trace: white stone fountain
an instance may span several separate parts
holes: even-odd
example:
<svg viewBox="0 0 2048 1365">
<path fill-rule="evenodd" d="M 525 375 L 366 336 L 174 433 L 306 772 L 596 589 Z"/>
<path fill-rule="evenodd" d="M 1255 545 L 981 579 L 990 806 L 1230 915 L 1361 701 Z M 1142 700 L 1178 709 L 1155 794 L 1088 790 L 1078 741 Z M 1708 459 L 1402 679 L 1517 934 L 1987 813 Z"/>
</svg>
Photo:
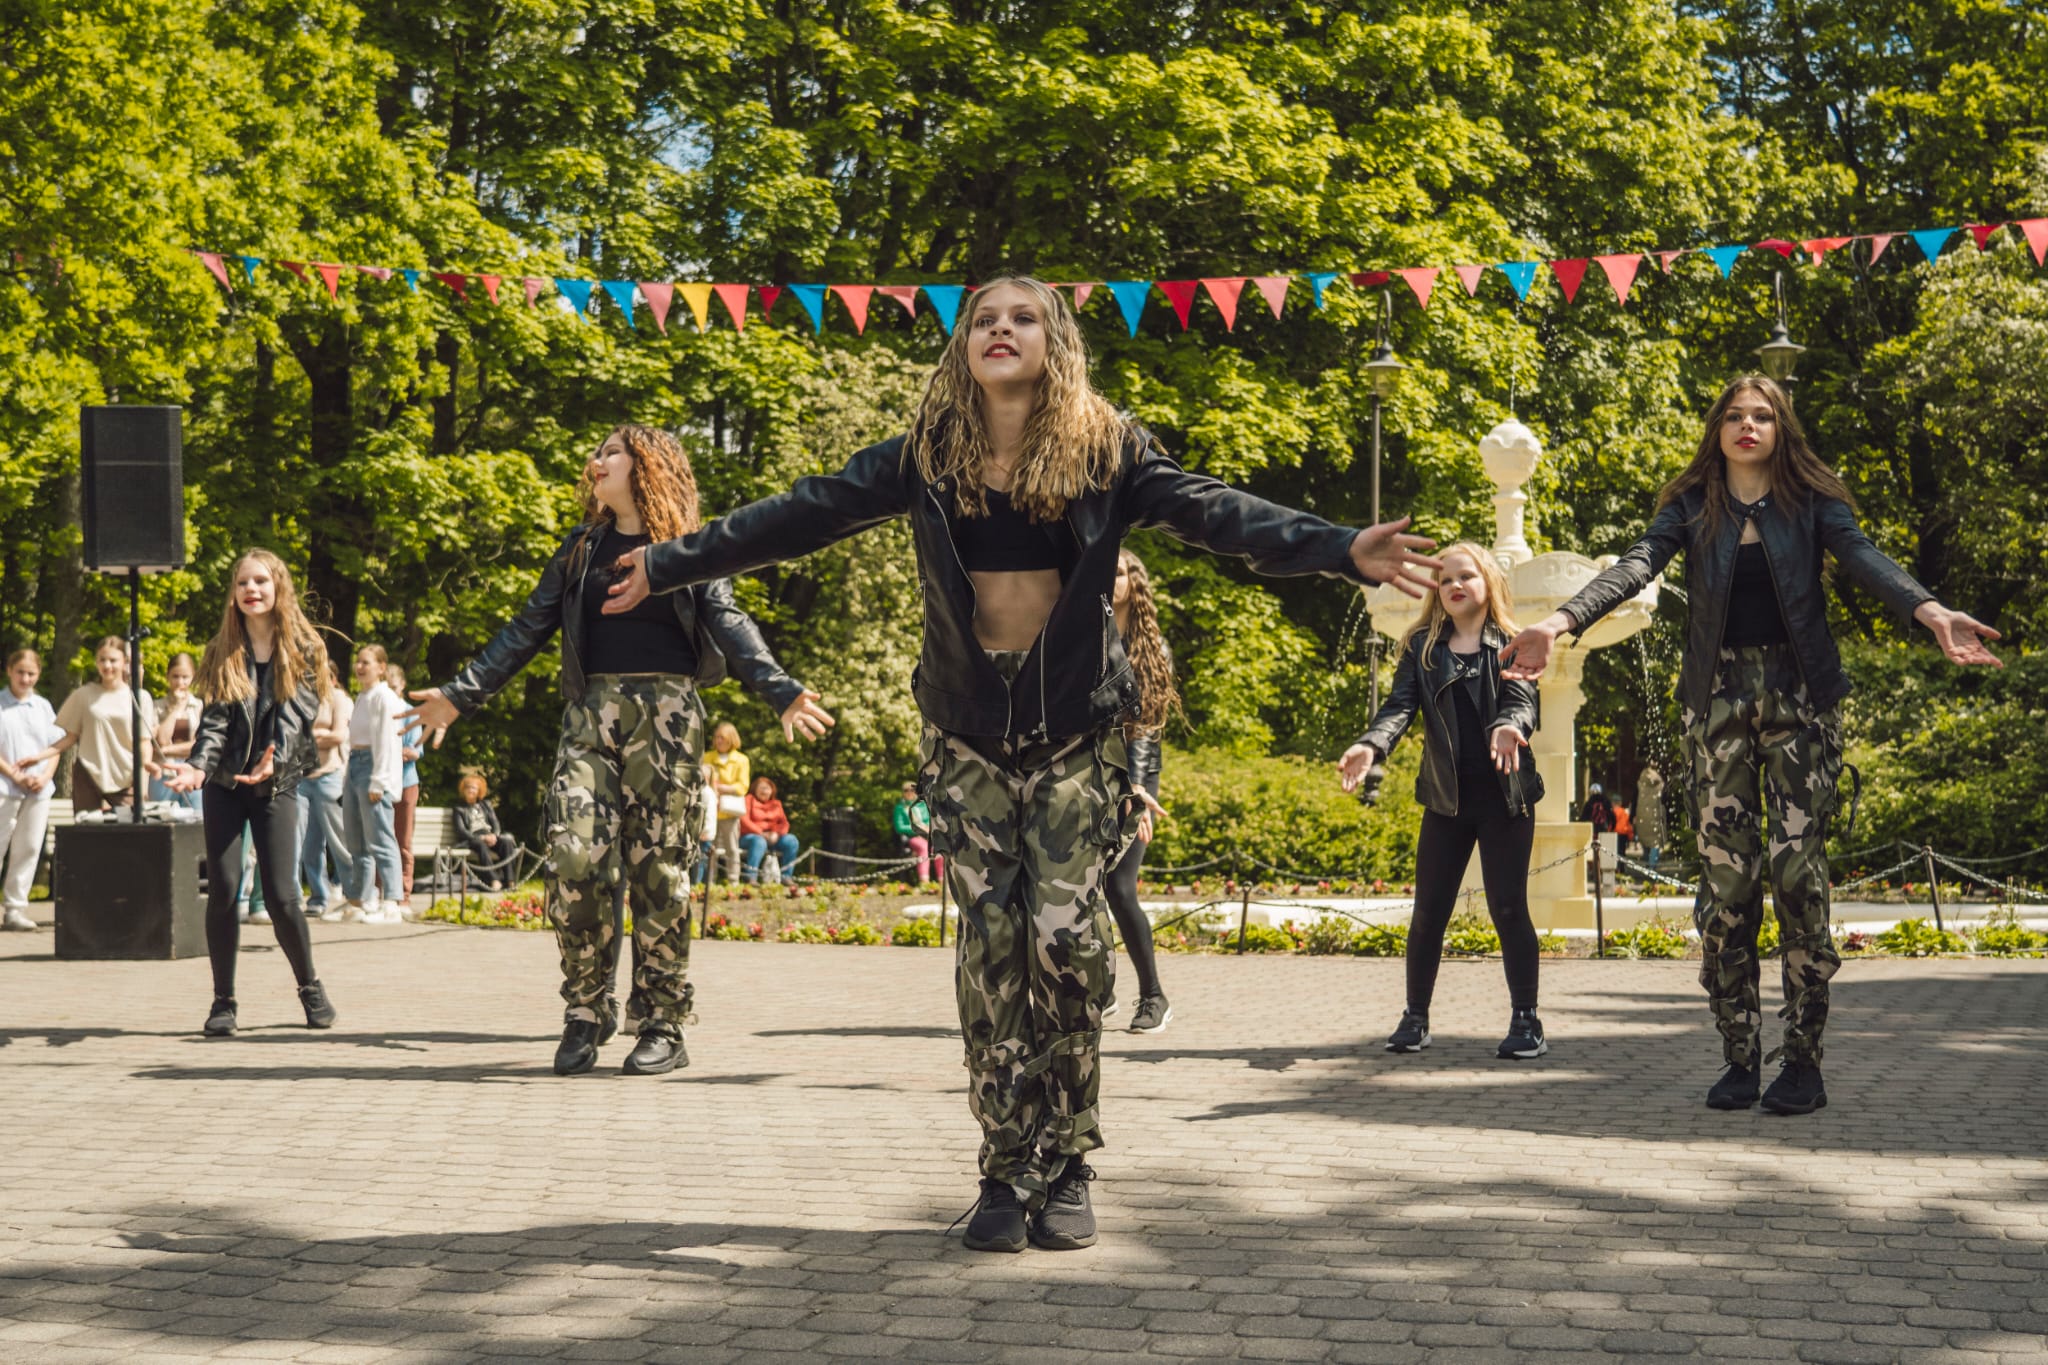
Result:
<svg viewBox="0 0 2048 1365">
<path fill-rule="evenodd" d="M 1575 722 L 1584 700 L 1583 669 L 1589 651 L 1619 643 L 1650 626 L 1659 599 L 1656 581 L 1593 626 L 1575 645 L 1569 635 L 1558 640 L 1539 685 L 1540 725 L 1530 744 L 1547 792 L 1539 807 L 1531 868 L 1566 860 L 1530 878 L 1531 916 L 1539 929 L 1594 928 L 1594 907 L 1586 879 L 1591 827 L 1565 818 L 1577 800 Z M 1495 485 L 1496 535 L 1493 549 L 1511 588 L 1518 622 L 1534 623 L 1561 606 L 1616 557 L 1593 559 L 1567 551 L 1534 555 L 1525 536 L 1527 497 L 1521 490 L 1542 458 L 1542 446 L 1531 429 L 1510 418 L 1481 440 L 1479 451 L 1487 475 Z M 1423 603 L 1383 584 L 1366 594 L 1373 629 L 1397 640 L 1420 615 Z M 1476 856 L 1467 877 L 1467 887 L 1479 885 Z"/>
</svg>

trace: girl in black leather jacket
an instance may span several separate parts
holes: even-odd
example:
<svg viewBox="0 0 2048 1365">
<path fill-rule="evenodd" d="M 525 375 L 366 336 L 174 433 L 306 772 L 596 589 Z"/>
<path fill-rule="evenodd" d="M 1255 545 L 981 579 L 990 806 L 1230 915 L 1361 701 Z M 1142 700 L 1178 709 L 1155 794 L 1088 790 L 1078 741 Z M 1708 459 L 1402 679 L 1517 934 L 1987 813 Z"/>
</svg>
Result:
<svg viewBox="0 0 2048 1365">
<path fill-rule="evenodd" d="M 1761 1065 L 1782 1054 L 1786 1064 L 1761 1101 L 1773 1113 L 1807 1113 L 1827 1103 L 1819 1067 L 1831 978 L 1840 964 L 1829 927 L 1829 878 L 1825 841 L 1842 761 L 1839 703 L 1851 688 L 1827 623 L 1822 556 L 1830 552 L 1849 577 L 1906 618 L 1926 626 L 1956 664 L 1998 664 L 1984 644 L 1999 633 L 1945 607 L 1861 532 L 1846 485 L 1812 450 L 1783 389 L 1769 378 L 1748 375 L 1730 383 L 1711 409 L 1694 460 L 1662 492 L 1648 533 L 1553 615 L 1521 632 L 1502 654 L 1508 678 L 1535 679 L 1559 633 L 1579 634 L 1661 574 L 1674 555 L 1685 552 L 1688 630 L 1678 689 L 1685 717 L 1686 793 L 1699 835 L 1703 866 L 1694 917 L 1702 939 L 1701 979 L 1722 1037 L 1727 1070 L 1706 1096 L 1713 1109 L 1745 1109 L 1758 1101 Z M 1767 863 L 1782 936 L 1784 1047 L 1762 1057 L 1757 944 Z M 1770 843 L 1765 846 L 1765 804 L 1773 814 Z"/>
<path fill-rule="evenodd" d="M 924 609 L 921 655 L 910 684 L 926 722 L 921 783 L 962 914 L 955 986 L 970 1078 L 969 1105 L 981 1128 L 981 1191 L 963 1240 L 973 1250 L 1086 1247 L 1096 1239 L 1084 1155 L 1104 1145 L 1097 1108 L 1101 1014 L 1111 995 L 1114 960 L 1102 885 L 1133 798 L 1121 719 L 1139 697 L 1111 606 L 1118 552 L 1128 530 L 1149 525 L 1270 574 L 1389 580 L 1419 597 L 1428 541 L 1404 534 L 1405 521 L 1358 533 L 1186 473 L 1091 387 L 1082 333 L 1063 295 L 1036 279 L 1008 277 L 981 284 L 932 375 L 911 433 L 857 453 L 842 471 L 801 479 L 789 492 L 745 506 L 694 533 L 625 557 L 609 610 L 635 610 L 649 594 L 800 557 L 898 516 L 910 519 Z"/>
<path fill-rule="evenodd" d="M 1112 599 L 1118 630 L 1138 683 L 1139 701 L 1125 727 L 1133 792 L 1147 808 L 1138 815 L 1129 845 L 1110 871 L 1106 886 L 1108 904 L 1139 981 L 1138 999 L 1129 1027 L 1132 1032 L 1161 1032 L 1173 1015 L 1158 976 L 1151 924 L 1138 898 L 1138 883 L 1154 820 L 1164 815 L 1158 803 L 1162 756 L 1162 729 L 1179 704 L 1171 654 L 1161 633 L 1148 574 L 1140 559 L 1127 549 L 1121 551 Z"/>
<path fill-rule="evenodd" d="M 298 876 L 297 783 L 317 762 L 313 727 L 328 659 L 320 637 L 299 607 L 289 570 L 268 550 L 252 549 L 237 560 L 221 628 L 206 646 L 193 689 L 205 702 L 189 759 L 166 768 L 166 785 L 181 793 L 203 788 L 202 809 L 208 870 L 207 938 L 216 997 L 203 1031 L 216 1037 L 234 1033 L 237 1023 L 235 981 L 239 931 L 234 905 L 246 831 L 254 842 L 257 868 L 274 933 L 295 975 L 308 1028 L 330 1028 L 337 1015 L 314 971 Z"/>
<path fill-rule="evenodd" d="M 1422 616 L 1401 642 L 1393 690 L 1365 733 L 1340 759 L 1341 783 L 1348 792 L 1389 752 L 1418 714 L 1424 721 L 1424 749 L 1415 792 L 1424 812 L 1416 853 L 1415 904 L 1406 951 L 1407 1006 L 1386 1050 L 1412 1053 L 1430 1045 L 1429 1013 L 1446 933 L 1475 844 L 1479 854 L 1488 912 L 1498 932 L 1511 999 L 1511 1022 L 1496 1054 L 1503 1059 L 1534 1059 L 1548 1050 L 1537 1012 L 1539 941 L 1528 909 L 1527 884 L 1535 823 L 1534 806 L 1544 792 L 1526 741 L 1538 722 L 1535 689 L 1502 676 L 1498 655 L 1514 628 L 1509 590 L 1492 552 L 1468 541 L 1442 550 L 1437 590 Z"/>
</svg>

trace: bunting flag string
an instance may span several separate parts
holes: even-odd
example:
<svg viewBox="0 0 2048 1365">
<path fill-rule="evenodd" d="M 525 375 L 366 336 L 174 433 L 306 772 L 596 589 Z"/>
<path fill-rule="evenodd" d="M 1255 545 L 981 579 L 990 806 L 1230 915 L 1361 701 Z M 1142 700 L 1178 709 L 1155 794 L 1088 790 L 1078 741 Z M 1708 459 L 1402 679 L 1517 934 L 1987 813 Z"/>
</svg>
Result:
<svg viewBox="0 0 2048 1365">
<path fill-rule="evenodd" d="M 1554 279 L 1567 307 L 1576 304 L 1590 266 L 1598 264 L 1620 307 L 1628 306 L 1645 260 L 1655 260 L 1661 274 L 1671 278 L 1684 257 L 1703 255 L 1726 281 L 1746 254 L 1776 255 L 1783 265 L 1825 267 L 1833 254 L 1869 244 L 1863 267 L 1875 266 L 1898 236 L 1910 237 L 1926 262 L 1935 262 L 1962 236 L 1981 251 L 1989 249 L 2008 226 L 2017 230 L 2037 267 L 2048 267 L 2048 217 L 1883 233 L 1819 236 L 1796 242 L 1777 238 L 1700 247 L 1609 253 L 1570 258 L 1451 265 L 1468 298 L 1477 298 L 1488 273 L 1499 272 L 1519 304 L 1527 301 L 1543 271 Z M 581 279 L 572 277 L 522 276 L 520 294 L 529 309 L 552 287 L 564 309 L 587 321 L 598 298 L 610 298 L 631 329 L 637 308 L 645 305 L 658 333 L 665 335 L 678 296 L 685 302 L 699 334 L 713 326 L 711 300 L 716 297 L 735 330 L 744 330 L 753 298 L 767 318 L 785 293 L 795 298 L 816 334 L 826 326 L 828 298 L 838 298 L 858 334 L 864 335 L 876 294 L 894 301 L 914 324 L 921 293 L 946 334 L 953 332 L 962 302 L 973 287 L 961 284 L 782 283 L 766 284 Z M 1397 277 L 1424 311 L 1430 307 L 1443 266 L 1425 265 L 1362 271 L 1318 271 L 1188 278 L 1060 282 L 1056 287 L 1070 290 L 1078 312 L 1098 288 L 1109 292 L 1130 335 L 1136 336 L 1155 289 L 1167 300 L 1182 332 L 1192 328 L 1198 302 L 1205 293 L 1227 331 L 1234 332 L 1247 286 L 1255 287 L 1275 319 L 1282 318 L 1295 280 L 1307 281 L 1314 310 L 1327 307 L 1330 286 L 1342 278 L 1358 291 L 1389 287 Z M 302 284 L 316 282 L 336 302 L 344 273 L 386 283 L 398 276 L 416 294 L 423 275 L 447 289 L 458 302 L 499 305 L 503 276 L 485 273 L 276 259 L 192 248 L 191 253 L 224 292 L 237 292 L 229 262 L 240 264 L 243 285 L 255 284 L 266 264 L 285 271 Z"/>
</svg>

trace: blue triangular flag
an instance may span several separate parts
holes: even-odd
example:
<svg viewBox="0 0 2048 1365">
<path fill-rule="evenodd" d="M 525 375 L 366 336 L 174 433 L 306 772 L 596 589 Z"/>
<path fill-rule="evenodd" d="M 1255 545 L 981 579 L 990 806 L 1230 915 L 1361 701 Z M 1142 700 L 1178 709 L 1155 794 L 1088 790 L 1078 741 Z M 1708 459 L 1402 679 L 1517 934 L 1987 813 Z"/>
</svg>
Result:
<svg viewBox="0 0 2048 1365">
<path fill-rule="evenodd" d="M 957 285 L 928 285 L 922 286 L 947 335 L 951 336 L 965 287 Z"/>
<path fill-rule="evenodd" d="M 573 311 L 581 321 L 589 306 L 593 291 L 593 282 L 579 279 L 566 279 L 557 277 L 553 282 L 558 291 L 569 303 Z"/>
<path fill-rule="evenodd" d="M 1106 286 L 1114 295 L 1127 323 L 1130 335 L 1135 336 L 1152 287 L 1151 281 L 1107 281 Z"/>
<path fill-rule="evenodd" d="M 614 300 L 631 327 L 632 324 L 635 296 L 635 284 L 631 281 L 618 280 L 601 282 L 604 289 Z"/>
<path fill-rule="evenodd" d="M 1700 248 L 1701 253 L 1711 257 L 1725 279 L 1731 276 L 1733 264 L 1748 247 L 1740 244 Z"/>
<path fill-rule="evenodd" d="M 406 269 L 402 268 L 400 272 L 412 292 L 418 293 L 418 281 L 422 271 L 415 269 Z"/>
<path fill-rule="evenodd" d="M 1956 228 L 1944 228 L 1914 231 L 1909 234 L 1920 248 L 1926 260 L 1931 262 L 1937 259 L 1949 240 L 1955 232 Z"/>
<path fill-rule="evenodd" d="M 263 263 L 261 258 L 245 255 L 237 258 L 243 266 L 247 280 L 253 282 L 255 278 L 257 266 Z"/>
<path fill-rule="evenodd" d="M 1304 276 L 1312 285 L 1315 306 L 1319 311 L 1324 305 L 1324 292 L 1329 283 L 1336 278 L 1336 272 L 1312 272 Z"/>
<path fill-rule="evenodd" d="M 1497 263 L 1495 267 L 1508 279 L 1519 300 L 1525 300 L 1533 284 L 1539 265 L 1537 261 Z"/>
<path fill-rule="evenodd" d="M 824 284 L 792 284 L 787 285 L 788 292 L 797 298 L 813 321 L 814 333 L 821 331 L 824 305 L 823 301 L 826 289 Z"/>
</svg>

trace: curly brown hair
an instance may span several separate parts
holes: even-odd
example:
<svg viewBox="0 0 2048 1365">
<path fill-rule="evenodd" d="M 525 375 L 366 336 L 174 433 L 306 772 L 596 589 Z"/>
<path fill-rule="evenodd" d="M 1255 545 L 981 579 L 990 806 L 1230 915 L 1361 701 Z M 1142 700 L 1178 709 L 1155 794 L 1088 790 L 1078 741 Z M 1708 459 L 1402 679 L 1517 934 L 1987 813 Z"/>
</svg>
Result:
<svg viewBox="0 0 2048 1365">
<path fill-rule="evenodd" d="M 634 502 L 648 536 L 657 543 L 694 532 L 701 524 L 698 491 L 689 459 L 678 440 L 665 430 L 625 423 L 608 432 L 596 447 L 599 452 L 615 437 L 620 439 L 634 462 L 629 479 Z M 594 483 L 587 466 L 577 488 L 587 521 L 600 530 L 614 519 L 612 511 L 597 500 Z"/>
<path fill-rule="evenodd" d="M 1128 626 L 1124 632 L 1124 644 L 1140 693 L 1134 719 L 1128 728 L 1134 732 L 1158 732 L 1181 706 L 1181 699 L 1175 682 L 1173 664 L 1158 621 L 1155 599 L 1147 570 L 1135 554 L 1126 549 L 1119 552 L 1119 567 L 1129 575 Z"/>
</svg>

